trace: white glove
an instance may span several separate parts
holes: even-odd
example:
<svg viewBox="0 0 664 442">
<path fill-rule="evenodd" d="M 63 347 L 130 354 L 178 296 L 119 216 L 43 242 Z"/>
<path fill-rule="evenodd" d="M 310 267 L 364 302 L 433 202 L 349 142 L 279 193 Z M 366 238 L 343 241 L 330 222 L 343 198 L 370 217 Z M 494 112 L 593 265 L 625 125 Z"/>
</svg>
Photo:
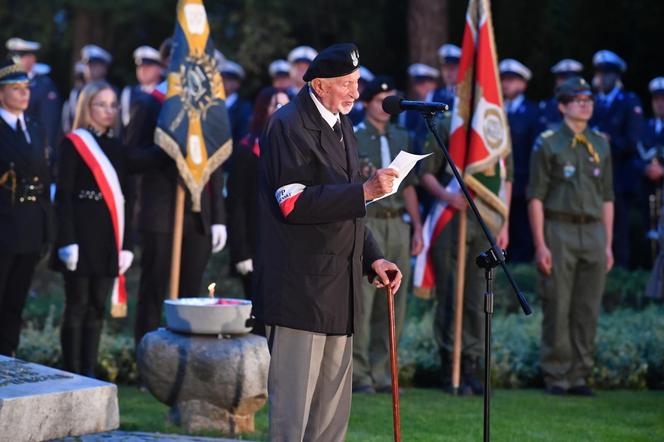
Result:
<svg viewBox="0 0 664 442">
<path fill-rule="evenodd" d="M 65 246 L 58 249 L 58 257 L 66 266 L 67 270 L 72 271 L 76 271 L 79 255 L 79 248 L 78 244 L 71 244 L 66 246 Z"/>
<path fill-rule="evenodd" d="M 247 259 L 236 263 L 236 269 L 239 274 L 243 276 L 250 272 L 253 272 L 253 263 L 252 259 Z"/>
<path fill-rule="evenodd" d="M 225 225 L 219 224 L 215 224 L 211 226 L 212 240 L 212 253 L 216 253 L 221 251 L 225 246 L 227 239 L 227 230 Z"/>
<path fill-rule="evenodd" d="M 131 265 L 133 261 L 134 255 L 131 251 L 125 250 L 121 250 L 119 256 L 119 261 L 118 265 L 119 269 L 119 274 L 122 275 L 128 270 Z"/>
</svg>

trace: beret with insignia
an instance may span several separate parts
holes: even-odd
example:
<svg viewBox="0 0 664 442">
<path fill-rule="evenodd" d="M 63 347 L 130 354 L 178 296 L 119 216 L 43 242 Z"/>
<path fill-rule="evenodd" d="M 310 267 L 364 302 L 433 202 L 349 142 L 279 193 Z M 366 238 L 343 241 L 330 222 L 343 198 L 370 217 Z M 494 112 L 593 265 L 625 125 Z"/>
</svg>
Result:
<svg viewBox="0 0 664 442">
<path fill-rule="evenodd" d="M 359 52 L 357 46 L 352 43 L 339 43 L 324 49 L 314 58 L 304 75 L 303 80 L 307 82 L 317 78 L 331 78 L 345 76 L 359 69 Z"/>
</svg>

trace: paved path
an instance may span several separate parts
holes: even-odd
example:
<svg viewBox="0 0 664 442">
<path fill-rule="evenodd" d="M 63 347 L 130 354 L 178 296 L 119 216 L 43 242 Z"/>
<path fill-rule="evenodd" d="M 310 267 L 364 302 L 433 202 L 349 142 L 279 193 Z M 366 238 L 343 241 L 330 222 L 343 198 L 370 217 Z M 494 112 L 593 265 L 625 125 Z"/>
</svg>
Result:
<svg viewBox="0 0 664 442">
<path fill-rule="evenodd" d="M 111 431 L 112 432 L 98 433 L 89 435 L 74 437 L 69 437 L 62 439 L 58 439 L 55 441 L 68 442 L 238 442 L 236 440 L 221 438 L 201 437 L 182 435 L 139 432 Z"/>
</svg>

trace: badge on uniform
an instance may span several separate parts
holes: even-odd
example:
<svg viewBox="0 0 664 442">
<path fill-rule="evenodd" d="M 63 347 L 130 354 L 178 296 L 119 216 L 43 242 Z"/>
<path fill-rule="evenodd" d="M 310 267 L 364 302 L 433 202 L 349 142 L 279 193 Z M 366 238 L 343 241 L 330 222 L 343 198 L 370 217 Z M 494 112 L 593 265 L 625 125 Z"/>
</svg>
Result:
<svg viewBox="0 0 664 442">
<path fill-rule="evenodd" d="M 572 164 L 568 162 L 568 164 L 567 162 L 563 168 L 564 177 L 565 176 L 567 178 L 571 178 L 574 174 L 576 170 L 575 166 Z"/>
<path fill-rule="evenodd" d="M 595 177 L 599 177 L 601 173 L 600 168 L 597 167 L 593 169 L 593 174 Z"/>
</svg>

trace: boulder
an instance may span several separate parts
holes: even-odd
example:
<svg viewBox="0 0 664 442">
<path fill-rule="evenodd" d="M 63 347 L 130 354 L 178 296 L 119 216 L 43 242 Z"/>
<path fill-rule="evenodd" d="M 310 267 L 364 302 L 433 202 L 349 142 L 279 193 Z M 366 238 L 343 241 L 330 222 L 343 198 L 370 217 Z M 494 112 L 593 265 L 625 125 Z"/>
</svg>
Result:
<svg viewBox="0 0 664 442">
<path fill-rule="evenodd" d="M 236 434 L 254 431 L 254 415 L 267 401 L 267 377 L 270 358 L 265 338 L 251 334 L 222 338 L 214 336 L 180 334 L 164 329 L 159 329 L 144 336 L 138 348 L 137 359 L 141 377 L 149 390 L 157 399 L 171 407 L 169 417 L 174 423 L 183 427 L 188 431 L 217 430 L 230 434 Z"/>
</svg>

